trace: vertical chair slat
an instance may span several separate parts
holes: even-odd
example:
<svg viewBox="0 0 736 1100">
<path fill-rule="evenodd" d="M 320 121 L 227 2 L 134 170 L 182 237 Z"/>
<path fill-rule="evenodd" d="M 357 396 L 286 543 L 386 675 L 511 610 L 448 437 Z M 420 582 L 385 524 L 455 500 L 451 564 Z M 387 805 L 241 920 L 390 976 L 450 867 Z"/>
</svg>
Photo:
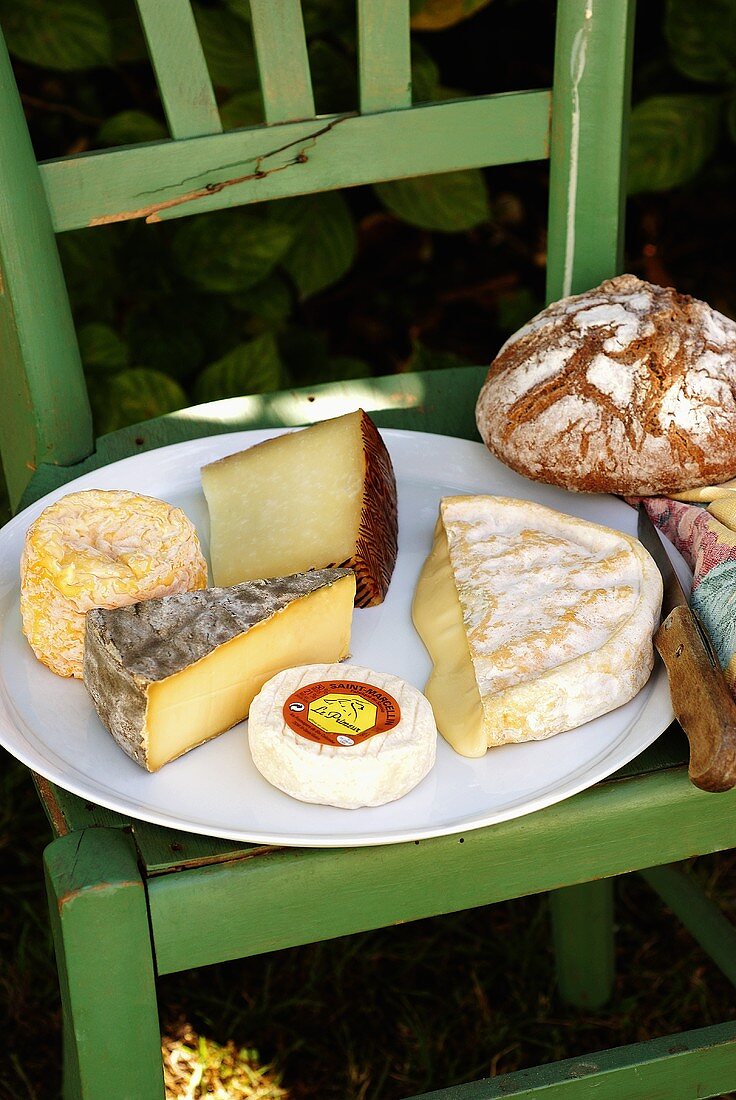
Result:
<svg viewBox="0 0 736 1100">
<path fill-rule="evenodd" d="M 634 0 L 559 0 L 558 7 L 553 96 L 547 297 L 551 300 L 589 288 L 621 271 L 622 254 L 624 185 L 635 5 Z M 605 95 L 598 94 L 601 87 L 608 89 Z"/>
<path fill-rule="evenodd" d="M 409 0 L 358 0 L 358 30 L 360 109 L 365 113 L 411 106 L 411 76 Z"/>
<path fill-rule="evenodd" d="M 0 438 L 4 470 L 12 503 L 15 507 L 38 463 L 72 464 L 87 456 L 93 449 L 91 417 L 77 342 L 49 210 L 4 40 L 0 32 L 0 101 L 4 105 L 0 133 L 0 367 L 3 383 L 0 410 Z"/>
<path fill-rule="evenodd" d="M 300 0 L 250 0 L 251 16 L 266 123 L 272 124 L 314 117 L 315 109 Z"/>
<path fill-rule="evenodd" d="M 201 136 L 222 132 L 222 125 L 198 32 L 189 0 L 136 0 L 138 9 L 171 135 L 175 139 Z"/>
</svg>

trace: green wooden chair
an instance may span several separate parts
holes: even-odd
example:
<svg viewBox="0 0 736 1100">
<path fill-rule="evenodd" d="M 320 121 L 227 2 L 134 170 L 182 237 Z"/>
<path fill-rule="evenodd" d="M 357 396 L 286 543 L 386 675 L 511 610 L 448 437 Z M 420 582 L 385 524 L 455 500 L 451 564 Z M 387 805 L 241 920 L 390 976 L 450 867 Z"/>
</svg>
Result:
<svg viewBox="0 0 736 1100">
<path fill-rule="evenodd" d="M 0 53 L 0 331 L 5 387 L 0 417 L 3 462 L 14 506 L 26 505 L 71 478 L 137 451 L 212 432 L 259 426 L 309 423 L 329 414 L 329 398 L 354 393 L 351 383 L 199 407 L 197 418 L 162 418 L 94 441 L 79 354 L 54 238 L 55 233 L 132 218 L 165 219 L 283 196 L 462 168 L 551 158 L 548 297 L 580 291 L 620 271 L 624 161 L 633 31 L 633 0 L 558 0 L 554 88 L 411 106 L 408 0 L 358 0 L 360 113 L 316 118 L 299 0 L 250 0 L 266 115 L 266 125 L 224 133 L 187 0 L 137 0 L 171 133 L 171 140 L 36 163 L 5 50 Z M 177 833 L 101 809 L 35 777 L 55 835 L 44 855 L 64 1014 L 64 1089 L 67 1100 L 152 1100 L 163 1092 L 155 975 L 550 890 L 560 993 L 570 1003 L 592 1006 L 605 1002 L 612 984 L 612 881 L 616 875 L 640 869 L 734 982 L 736 978 L 736 932 L 669 863 L 736 845 L 736 793 L 705 795 L 688 782 L 682 738 L 671 732 L 616 776 L 556 806 L 504 824 L 418 843 L 334 850 L 260 847 Z M 598 1097 L 704 1097 L 736 1088 L 736 1022 L 432 1093 L 435 1100 L 545 1096 L 575 1098 L 594 1088 Z M 486 366 L 360 382 L 361 399 L 381 426 L 413 428 L 476 439 L 473 406 Z M 265 893 L 281 900 L 265 917 L 258 900 Z"/>
</svg>

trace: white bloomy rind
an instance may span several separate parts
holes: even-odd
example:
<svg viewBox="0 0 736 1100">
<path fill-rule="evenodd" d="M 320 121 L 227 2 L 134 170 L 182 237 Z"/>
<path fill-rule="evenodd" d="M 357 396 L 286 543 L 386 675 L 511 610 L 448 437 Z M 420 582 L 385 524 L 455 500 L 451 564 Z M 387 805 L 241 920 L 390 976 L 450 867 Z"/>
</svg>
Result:
<svg viewBox="0 0 736 1100">
<path fill-rule="evenodd" d="M 434 765 L 436 756 L 437 730 L 431 706 L 422 693 L 396 676 L 371 670 L 361 666 L 341 664 L 317 664 L 282 671 L 266 683 L 251 705 L 248 727 L 249 744 L 254 765 L 267 781 L 285 793 L 302 801 L 349 809 L 381 805 L 400 798 L 420 783 Z M 311 741 L 293 731 L 283 719 L 283 704 L 293 692 L 314 682 L 347 679 L 368 683 L 392 695 L 399 704 L 401 715 L 398 725 L 386 732 L 376 734 L 353 746 L 338 747 Z"/>
</svg>

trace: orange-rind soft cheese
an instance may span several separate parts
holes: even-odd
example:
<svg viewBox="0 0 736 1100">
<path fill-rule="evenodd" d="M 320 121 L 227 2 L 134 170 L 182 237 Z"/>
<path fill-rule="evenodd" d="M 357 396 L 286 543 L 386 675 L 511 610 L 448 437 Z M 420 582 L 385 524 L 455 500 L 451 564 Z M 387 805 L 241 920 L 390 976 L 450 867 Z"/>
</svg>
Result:
<svg viewBox="0 0 736 1100">
<path fill-rule="evenodd" d="M 23 631 L 37 658 L 59 676 L 82 678 L 85 614 L 93 608 L 115 608 L 143 600 L 207 587 L 207 567 L 195 528 L 183 511 L 161 500 L 125 490 L 90 490 L 70 493 L 45 509 L 28 529 L 21 558 L 21 589 L 20 602 Z"/>
</svg>

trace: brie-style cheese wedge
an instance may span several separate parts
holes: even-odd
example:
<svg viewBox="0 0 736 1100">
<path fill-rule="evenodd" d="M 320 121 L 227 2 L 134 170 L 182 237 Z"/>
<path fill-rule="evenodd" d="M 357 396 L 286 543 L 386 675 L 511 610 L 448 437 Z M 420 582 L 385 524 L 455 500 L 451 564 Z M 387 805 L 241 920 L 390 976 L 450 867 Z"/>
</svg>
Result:
<svg viewBox="0 0 736 1100">
<path fill-rule="evenodd" d="M 255 767 L 273 786 L 302 801 L 350 809 L 381 805 L 406 795 L 429 773 L 436 759 L 437 730 L 430 704 L 420 691 L 396 676 L 351 664 L 315 664 L 283 671 L 266 683 L 251 705 L 248 727 L 249 746 Z"/>
<path fill-rule="evenodd" d="M 662 595 L 661 575 L 654 562 L 638 541 L 617 531 L 563 514 L 532 502 L 492 496 L 459 496 L 442 499 L 433 547 L 419 578 L 413 605 L 413 621 L 435 665 L 425 691 L 433 707 L 439 731 L 462 756 L 481 757 L 493 745 L 542 739 L 585 723 L 629 701 L 647 681 L 653 666 L 653 634 L 658 624 Z"/>
</svg>

